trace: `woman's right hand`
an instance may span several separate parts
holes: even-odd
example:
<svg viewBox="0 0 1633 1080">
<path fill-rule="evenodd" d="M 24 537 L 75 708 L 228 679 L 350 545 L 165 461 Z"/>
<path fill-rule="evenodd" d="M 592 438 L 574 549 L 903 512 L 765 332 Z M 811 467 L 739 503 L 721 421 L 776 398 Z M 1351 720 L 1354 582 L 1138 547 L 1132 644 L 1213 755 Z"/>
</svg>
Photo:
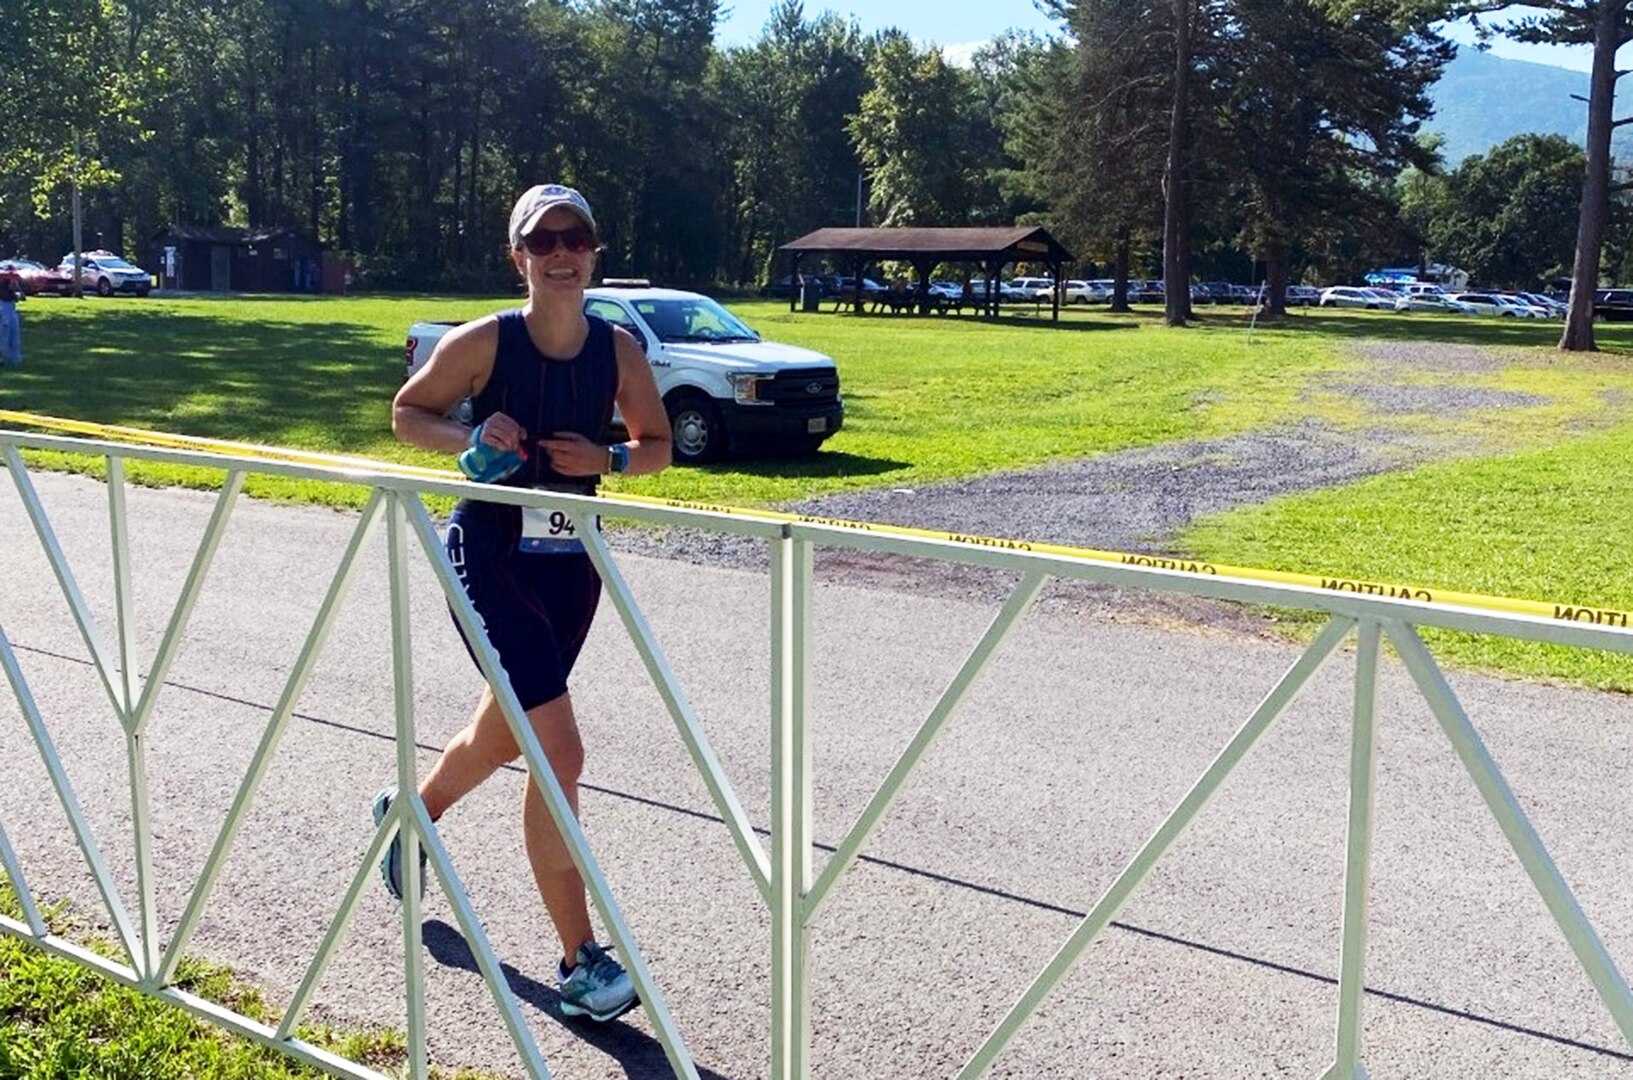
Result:
<svg viewBox="0 0 1633 1080">
<path fill-rule="evenodd" d="M 506 451 L 517 450 L 523 446 L 526 438 L 526 430 L 512 418 L 501 412 L 496 412 L 488 417 L 480 427 L 480 441 L 484 444 Z"/>
</svg>

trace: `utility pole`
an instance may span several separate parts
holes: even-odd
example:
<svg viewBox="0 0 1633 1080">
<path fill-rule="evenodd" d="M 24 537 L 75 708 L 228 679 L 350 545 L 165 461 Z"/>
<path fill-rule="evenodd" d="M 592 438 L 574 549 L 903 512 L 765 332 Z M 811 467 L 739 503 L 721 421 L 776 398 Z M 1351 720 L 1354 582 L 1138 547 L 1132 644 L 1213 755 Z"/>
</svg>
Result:
<svg viewBox="0 0 1633 1080">
<path fill-rule="evenodd" d="M 81 157 L 81 136 L 77 127 L 74 133 L 74 150 L 71 174 L 72 178 L 72 225 L 74 252 L 73 265 L 73 295 L 78 298 L 83 298 L 82 278 L 82 221 L 80 187 Z"/>
<path fill-rule="evenodd" d="M 856 191 L 856 202 L 855 223 L 857 228 L 861 228 L 863 224 L 863 205 L 862 201 L 863 191 L 863 173 L 859 171 L 858 175 Z"/>
</svg>

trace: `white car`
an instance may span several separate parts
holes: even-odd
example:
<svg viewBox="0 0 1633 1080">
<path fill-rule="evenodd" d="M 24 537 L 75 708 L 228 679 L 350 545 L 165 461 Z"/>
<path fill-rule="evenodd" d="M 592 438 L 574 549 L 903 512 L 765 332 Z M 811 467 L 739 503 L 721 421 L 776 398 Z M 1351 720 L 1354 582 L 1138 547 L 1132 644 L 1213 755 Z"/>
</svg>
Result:
<svg viewBox="0 0 1633 1080">
<path fill-rule="evenodd" d="M 1109 290 L 1103 290 L 1093 283 L 1082 280 L 1067 280 L 1062 287 L 1061 304 L 1086 304 L 1106 301 L 1109 297 Z M 1037 299 L 1044 303 L 1053 303 L 1055 289 L 1052 284 L 1037 294 Z"/>
<path fill-rule="evenodd" d="M 1501 294 L 1465 292 L 1454 294 L 1451 298 L 1468 307 L 1473 313 L 1496 317 L 1509 317 L 1543 319 L 1552 318 L 1551 314 L 1541 309 Z"/>
<path fill-rule="evenodd" d="M 1376 310 L 1393 309 L 1396 298 L 1370 288 L 1345 286 L 1335 286 L 1322 290 L 1318 306 L 1340 308 L 1358 308 Z"/>
<path fill-rule="evenodd" d="M 106 297 L 123 292 L 146 297 L 153 286 L 152 275 L 107 250 L 80 254 L 80 280 L 82 288 L 94 289 L 99 296 Z M 64 258 L 58 268 L 59 273 L 66 274 L 72 280 L 74 259 L 71 254 Z"/>
<path fill-rule="evenodd" d="M 1442 294 L 1429 292 L 1418 292 L 1405 295 L 1397 299 L 1394 305 L 1395 311 L 1422 311 L 1444 313 L 1469 314 L 1476 313 L 1474 308 Z"/>
<path fill-rule="evenodd" d="M 1008 284 L 1010 288 L 1016 295 L 1018 299 L 1028 301 L 1037 301 L 1043 299 L 1043 291 L 1054 289 L 1054 282 L 1051 278 L 1037 277 L 1015 277 Z"/>
<path fill-rule="evenodd" d="M 628 285 L 606 285 L 585 290 L 585 310 L 629 331 L 645 349 L 673 429 L 675 460 L 691 464 L 706 462 L 752 443 L 810 454 L 842 427 L 844 412 L 836 363 L 831 357 L 805 348 L 766 341 L 724 307 L 704 295 L 633 282 Z M 406 348 L 407 375 L 411 375 L 430 357 L 437 341 L 456 323 L 418 322 L 409 331 Z M 461 403 L 465 419 L 469 418 L 468 403 Z"/>
<path fill-rule="evenodd" d="M 995 284 L 995 297 L 1002 303 L 1012 303 L 1032 299 L 1031 295 L 1018 288 L 1011 282 L 1000 281 Z M 965 295 L 967 299 L 980 303 L 985 302 L 987 285 L 983 278 L 975 278 L 970 281 Z"/>
</svg>

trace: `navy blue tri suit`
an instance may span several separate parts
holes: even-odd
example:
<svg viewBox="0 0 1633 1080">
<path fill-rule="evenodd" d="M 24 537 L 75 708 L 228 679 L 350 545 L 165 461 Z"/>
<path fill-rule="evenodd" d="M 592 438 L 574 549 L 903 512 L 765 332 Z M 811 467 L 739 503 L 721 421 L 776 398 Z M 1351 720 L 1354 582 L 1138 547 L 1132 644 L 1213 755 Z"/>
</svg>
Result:
<svg viewBox="0 0 1633 1080">
<path fill-rule="evenodd" d="M 601 589 L 600 577 L 564 515 L 466 499 L 454 511 L 445 536 L 448 555 L 489 635 L 524 709 L 531 709 L 561 696 L 593 620 Z M 589 331 L 578 355 L 569 359 L 548 358 L 533 345 L 520 309 L 498 314 L 498 340 L 492 374 L 473 402 L 473 423 L 480 424 L 498 411 L 507 414 L 526 430 L 528 441 L 562 432 L 574 432 L 601 443 L 611 421 L 619 381 L 612 327 L 605 320 L 587 315 Z M 542 449 L 533 448 L 523 466 L 500 484 L 594 495 L 598 478 L 557 474 Z"/>
</svg>

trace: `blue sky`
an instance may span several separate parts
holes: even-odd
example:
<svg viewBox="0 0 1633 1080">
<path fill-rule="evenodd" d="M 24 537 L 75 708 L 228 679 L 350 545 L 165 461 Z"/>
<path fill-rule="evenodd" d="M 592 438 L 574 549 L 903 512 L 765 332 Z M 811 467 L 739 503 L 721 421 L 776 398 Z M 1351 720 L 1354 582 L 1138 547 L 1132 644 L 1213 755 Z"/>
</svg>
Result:
<svg viewBox="0 0 1633 1080">
<path fill-rule="evenodd" d="M 814 0 L 804 0 L 807 19 L 829 10 L 858 22 L 866 33 L 895 26 L 919 41 L 948 46 L 974 46 L 1013 28 L 1045 33 L 1055 25 L 1027 0 L 892 0 L 885 2 L 840 4 Z M 774 0 L 725 0 L 730 10 L 717 29 L 717 41 L 726 46 L 747 44 L 758 37 L 767 20 Z"/>
<path fill-rule="evenodd" d="M 967 55 L 979 44 L 1013 28 L 1045 33 L 1055 27 L 1029 0 L 893 0 L 885 2 L 839 4 L 816 0 L 806 0 L 805 8 L 808 19 L 827 9 L 857 21 L 866 32 L 895 26 L 921 42 L 940 44 L 956 59 Z M 759 36 L 775 0 L 727 0 L 730 10 L 720 23 L 716 39 L 724 46 L 747 44 Z M 1497 39 L 1491 48 L 1494 55 L 1587 70 L 1591 61 L 1591 50 L 1586 47 L 1529 46 Z M 1450 30 L 1452 38 L 1468 44 L 1473 42 L 1472 31 L 1456 26 Z"/>
</svg>

